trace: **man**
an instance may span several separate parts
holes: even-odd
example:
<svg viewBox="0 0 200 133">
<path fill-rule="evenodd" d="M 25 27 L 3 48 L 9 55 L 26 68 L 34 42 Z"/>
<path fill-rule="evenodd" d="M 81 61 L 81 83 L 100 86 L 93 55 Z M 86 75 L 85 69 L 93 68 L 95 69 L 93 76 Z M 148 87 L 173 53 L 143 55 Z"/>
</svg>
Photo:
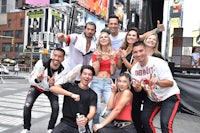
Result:
<svg viewBox="0 0 200 133">
<path fill-rule="evenodd" d="M 24 117 L 24 128 L 21 133 L 28 133 L 30 132 L 31 122 L 31 111 L 34 103 L 39 95 L 43 93 L 47 96 L 50 101 L 52 110 L 51 117 L 48 126 L 48 133 L 52 133 L 51 132 L 54 127 L 57 120 L 58 115 L 59 111 L 58 96 L 53 93 L 49 91 L 49 87 L 59 84 L 63 83 L 63 78 L 66 74 L 64 70 L 64 68 L 61 63 L 64 60 L 65 52 L 64 50 L 60 48 L 56 48 L 53 52 L 53 54 L 51 58 L 46 62 L 41 61 L 43 60 L 39 60 L 36 64 L 31 74 L 30 79 L 31 86 L 29 91 L 28 92 L 24 106 L 23 119 Z"/>
<path fill-rule="evenodd" d="M 115 15 L 111 15 L 108 20 L 108 27 L 110 32 L 110 36 L 112 47 L 113 49 L 118 50 L 119 50 L 119 49 L 122 45 L 124 41 L 126 34 L 126 32 L 119 32 L 119 25 L 120 27 L 119 18 Z M 157 21 L 157 28 L 147 32 L 142 35 L 139 36 L 140 40 L 144 40 L 147 35 L 153 32 L 160 32 L 165 30 L 163 29 L 165 29 L 163 24 L 160 24 L 160 21 Z M 121 70 L 120 69 L 122 68 L 118 68 L 117 70 L 116 68 L 116 72 L 115 74 L 112 78 L 114 81 L 117 78 Z"/>
<path fill-rule="evenodd" d="M 87 22 L 85 26 L 85 28 L 82 34 L 78 34 L 74 33 L 75 34 L 66 35 L 62 33 L 58 33 L 57 36 L 58 40 L 66 43 L 69 47 L 69 52 L 67 64 L 67 70 L 69 71 L 73 69 L 76 65 L 80 64 L 84 65 L 88 65 L 91 59 L 92 53 L 93 52 L 96 50 L 96 40 L 95 35 L 96 31 L 96 27 L 95 23 L 91 22 Z"/>
<path fill-rule="evenodd" d="M 67 83 L 51 87 L 50 90 L 55 93 L 64 95 L 63 108 L 63 118 L 62 118 L 60 123 L 55 127 L 52 133 L 78 133 L 78 126 L 85 126 L 86 128 L 86 133 L 91 133 L 89 129 L 88 122 L 93 119 L 96 111 L 97 101 L 97 95 L 88 85 L 91 81 L 93 77 L 95 74 L 94 68 L 92 66 L 88 65 L 83 65 L 80 72 L 80 82 L 78 83 Z M 83 119 L 80 121 L 76 122 L 76 116 L 77 112 L 81 114 Z"/>
<path fill-rule="evenodd" d="M 150 56 L 147 55 L 146 48 L 145 44 L 142 42 L 137 42 L 133 44 L 133 55 L 134 57 L 138 62 L 132 67 L 131 72 L 133 80 L 133 85 L 135 92 L 139 92 L 143 90 L 146 92 L 148 97 L 144 102 L 143 110 L 141 116 L 141 121 L 143 125 L 145 132 L 146 133 L 151 133 L 155 132 L 155 129 L 153 125 L 153 120 L 157 113 L 160 111 L 161 125 L 161 129 L 163 133 L 169 133 L 173 132 L 172 126 L 180 101 L 180 91 L 173 77 L 167 62 L 159 58 Z M 136 100 L 138 99 L 133 99 Z"/>
</svg>

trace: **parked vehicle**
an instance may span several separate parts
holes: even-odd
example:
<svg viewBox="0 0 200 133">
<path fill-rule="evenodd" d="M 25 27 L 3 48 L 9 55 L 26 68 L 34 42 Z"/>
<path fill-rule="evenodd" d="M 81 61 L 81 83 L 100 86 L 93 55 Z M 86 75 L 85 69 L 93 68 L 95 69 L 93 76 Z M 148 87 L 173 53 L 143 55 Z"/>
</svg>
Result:
<svg viewBox="0 0 200 133">
<path fill-rule="evenodd" d="M 0 74 L 9 74 L 9 69 L 8 71 L 7 67 L 0 63 Z"/>
</svg>

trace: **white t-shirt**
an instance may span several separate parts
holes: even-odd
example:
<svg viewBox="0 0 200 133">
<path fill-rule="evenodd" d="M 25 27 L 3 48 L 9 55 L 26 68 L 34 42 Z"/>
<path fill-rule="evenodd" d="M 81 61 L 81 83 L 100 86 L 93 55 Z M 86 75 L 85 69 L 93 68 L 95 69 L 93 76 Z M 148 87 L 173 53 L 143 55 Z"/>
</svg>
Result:
<svg viewBox="0 0 200 133">
<path fill-rule="evenodd" d="M 121 47 L 123 42 L 124 42 L 126 34 L 126 32 L 119 32 L 117 36 L 114 36 L 114 37 L 110 35 L 111 42 L 112 46 L 113 49 L 118 51 L 120 47 Z M 119 76 L 121 69 L 116 68 L 116 72 L 115 73 L 112 77 L 112 79 L 115 79 Z"/>
<path fill-rule="evenodd" d="M 119 50 L 119 49 L 122 45 L 123 41 L 124 42 L 126 34 L 126 32 L 119 32 L 117 36 L 111 36 L 110 34 L 110 36 L 112 47 L 114 50 Z"/>
<path fill-rule="evenodd" d="M 155 102 L 163 101 L 171 96 L 175 94 L 180 94 L 180 91 L 177 85 L 177 84 L 173 78 L 172 74 L 168 65 L 167 62 L 159 58 L 155 57 L 148 56 L 148 61 L 146 65 L 147 66 L 142 67 L 138 61 L 131 69 L 131 74 L 132 78 L 134 78 L 140 81 L 141 79 L 146 78 L 147 80 L 151 78 L 149 77 L 152 76 L 156 77 L 160 80 L 162 80 L 166 79 L 174 82 L 172 87 L 164 87 L 164 88 L 157 85 L 154 85 L 156 86 L 149 88 L 152 90 L 147 91 L 147 92 L 149 99 Z"/>
</svg>

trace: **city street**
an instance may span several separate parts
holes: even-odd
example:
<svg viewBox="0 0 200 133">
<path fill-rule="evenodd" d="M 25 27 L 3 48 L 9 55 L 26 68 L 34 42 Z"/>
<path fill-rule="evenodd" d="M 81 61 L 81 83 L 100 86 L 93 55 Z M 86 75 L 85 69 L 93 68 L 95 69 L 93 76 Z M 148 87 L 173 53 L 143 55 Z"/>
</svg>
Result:
<svg viewBox="0 0 200 133">
<path fill-rule="evenodd" d="M 22 119 L 23 111 L 23 106 L 27 92 L 29 88 L 29 84 L 27 78 L 16 78 L 14 79 L 4 79 L 4 83 L 0 83 L 0 133 L 20 133 L 23 127 L 23 117 Z M 41 95 L 37 100 L 35 104 L 34 105 L 32 112 L 32 122 L 31 133 L 46 133 L 47 131 L 47 126 L 49 119 L 49 117 L 51 110 L 48 99 L 45 95 Z M 200 129 L 200 117 L 183 113 L 179 112 L 175 118 L 174 125 L 173 123 L 175 133 L 199 133 Z M 157 133 L 161 133 L 160 128 L 159 121 L 159 117 L 156 117 L 154 122 L 157 132 Z M 60 114 L 57 122 L 59 122 L 62 115 L 61 111 L 62 105 L 62 96 L 59 96 L 60 100 Z"/>
</svg>

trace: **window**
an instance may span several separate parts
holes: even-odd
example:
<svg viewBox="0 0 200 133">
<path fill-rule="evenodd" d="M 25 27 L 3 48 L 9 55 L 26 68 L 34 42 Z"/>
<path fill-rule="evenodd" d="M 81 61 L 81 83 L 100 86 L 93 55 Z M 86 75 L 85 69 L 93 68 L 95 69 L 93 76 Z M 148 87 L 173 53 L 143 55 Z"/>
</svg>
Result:
<svg viewBox="0 0 200 133">
<path fill-rule="evenodd" d="M 20 27 L 24 27 L 24 19 L 22 17 L 20 20 Z"/>
<path fill-rule="evenodd" d="M 15 7 L 15 9 L 18 9 L 18 6 L 19 0 L 16 0 Z"/>
<path fill-rule="evenodd" d="M 11 27 L 12 23 L 12 20 L 10 18 L 8 21 L 8 27 Z"/>
<path fill-rule="evenodd" d="M 9 43 L 6 43 L 2 44 L 2 52 L 11 52 L 11 44 Z"/>
<path fill-rule="evenodd" d="M 6 13 L 7 4 L 7 0 L 2 0 L 2 2 L 1 13 Z"/>
<path fill-rule="evenodd" d="M 23 52 L 23 43 L 18 43 L 20 44 L 15 44 L 15 52 L 20 52 L 18 53 Z"/>
<path fill-rule="evenodd" d="M 22 34 L 24 32 L 21 30 L 16 30 L 15 37 L 16 38 L 22 38 Z"/>
<path fill-rule="evenodd" d="M 13 31 L 3 31 L 3 35 L 6 36 L 13 37 Z"/>
</svg>

